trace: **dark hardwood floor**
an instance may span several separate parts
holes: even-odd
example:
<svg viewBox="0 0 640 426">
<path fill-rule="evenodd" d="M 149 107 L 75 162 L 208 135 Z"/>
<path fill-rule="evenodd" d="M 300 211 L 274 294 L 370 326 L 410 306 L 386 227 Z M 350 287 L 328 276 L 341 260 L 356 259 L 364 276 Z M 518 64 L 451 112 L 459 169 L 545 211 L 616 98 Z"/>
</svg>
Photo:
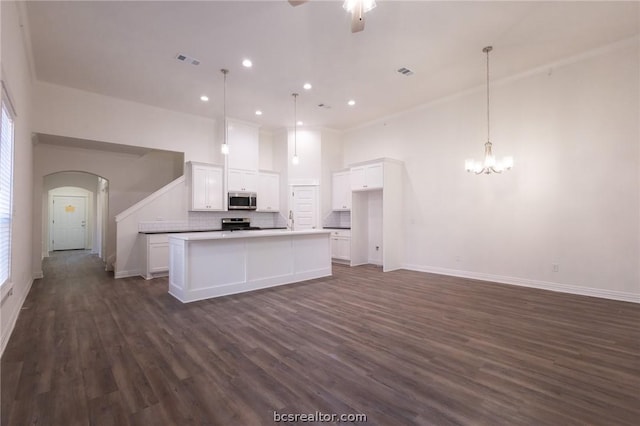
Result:
<svg viewBox="0 0 640 426">
<path fill-rule="evenodd" d="M 1 425 L 249 425 L 274 424 L 274 413 L 363 413 L 371 425 L 640 425 L 640 305 L 407 271 L 384 273 L 372 266 L 352 268 L 334 264 L 334 277 L 184 305 L 167 294 L 167 279 L 144 280 L 140 278 L 114 280 L 96 257 L 84 252 L 57 252 L 45 262 L 45 278 L 35 281 L 1 361 Z"/>
</svg>

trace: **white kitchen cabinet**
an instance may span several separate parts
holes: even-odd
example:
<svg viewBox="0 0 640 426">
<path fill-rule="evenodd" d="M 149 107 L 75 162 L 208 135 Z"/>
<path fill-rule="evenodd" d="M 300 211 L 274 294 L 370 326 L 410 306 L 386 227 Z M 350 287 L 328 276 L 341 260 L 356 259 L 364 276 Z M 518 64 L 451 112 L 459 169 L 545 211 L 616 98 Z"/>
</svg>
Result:
<svg viewBox="0 0 640 426">
<path fill-rule="evenodd" d="M 279 211 L 280 199 L 280 177 L 278 173 L 264 172 L 259 172 L 258 177 L 257 206 L 257 211 L 274 212 Z"/>
<path fill-rule="evenodd" d="M 332 179 L 332 210 L 337 211 L 347 211 L 351 209 L 351 173 L 347 171 L 345 172 L 338 172 L 333 174 Z"/>
<path fill-rule="evenodd" d="M 221 211 L 224 209 L 223 186 L 223 167 L 202 163 L 188 162 L 187 172 L 189 180 L 188 185 L 190 192 L 190 211 Z"/>
<path fill-rule="evenodd" d="M 351 257 L 351 230 L 333 229 L 331 231 L 331 253 L 332 259 L 336 260 L 349 261 Z"/>
<path fill-rule="evenodd" d="M 231 119 L 227 119 L 227 142 L 229 146 L 228 165 L 229 169 L 252 170 L 258 171 L 259 166 L 259 126 L 255 124 Z"/>
<path fill-rule="evenodd" d="M 257 171 L 251 170 L 229 169 L 228 176 L 228 192 L 257 192 L 258 180 L 258 175 Z"/>
<path fill-rule="evenodd" d="M 351 182 L 351 189 L 354 191 L 370 190 L 383 188 L 384 176 L 383 163 L 372 164 L 364 165 L 351 168 L 350 178 Z"/>
<path fill-rule="evenodd" d="M 167 276 L 169 269 L 169 251 L 168 234 L 145 234 L 145 243 L 143 246 L 143 270 L 141 274 L 146 280 L 161 276 Z"/>
</svg>

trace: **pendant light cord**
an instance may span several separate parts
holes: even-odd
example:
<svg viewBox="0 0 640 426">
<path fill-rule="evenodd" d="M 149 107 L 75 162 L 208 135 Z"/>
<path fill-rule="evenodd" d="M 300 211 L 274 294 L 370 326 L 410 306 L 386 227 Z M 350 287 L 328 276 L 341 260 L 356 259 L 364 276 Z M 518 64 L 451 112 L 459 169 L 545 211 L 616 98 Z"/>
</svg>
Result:
<svg viewBox="0 0 640 426">
<path fill-rule="evenodd" d="M 297 99 L 298 93 L 293 93 L 292 95 L 294 98 L 294 156 L 297 156 Z"/>
<path fill-rule="evenodd" d="M 221 69 L 221 73 L 222 72 L 224 77 L 223 94 L 223 112 L 224 138 L 224 142 L 225 146 L 227 144 L 228 136 L 228 132 L 226 120 L 226 80 L 228 72 L 228 70 L 226 69 Z"/>
</svg>

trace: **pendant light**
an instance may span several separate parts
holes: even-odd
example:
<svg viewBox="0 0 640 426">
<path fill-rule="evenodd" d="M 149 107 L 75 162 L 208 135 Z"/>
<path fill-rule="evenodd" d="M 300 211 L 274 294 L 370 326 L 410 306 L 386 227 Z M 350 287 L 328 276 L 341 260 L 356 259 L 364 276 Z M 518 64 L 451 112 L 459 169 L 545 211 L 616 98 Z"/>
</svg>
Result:
<svg viewBox="0 0 640 426">
<path fill-rule="evenodd" d="M 294 101 L 294 154 L 292 158 L 292 164 L 295 165 L 299 164 L 299 158 L 297 155 L 297 101 L 298 93 L 294 93 L 292 94 Z"/>
<path fill-rule="evenodd" d="M 224 77 L 223 96 L 223 112 L 224 138 L 223 143 L 221 146 L 221 152 L 224 156 L 229 154 L 228 137 L 227 121 L 226 110 L 226 78 L 229 71 L 226 69 L 220 69 Z"/>
<path fill-rule="evenodd" d="M 467 159 L 465 162 L 465 167 L 468 172 L 473 172 L 476 174 L 482 174 L 501 173 L 506 170 L 510 170 L 513 166 L 513 158 L 509 156 L 504 158 L 502 161 L 497 161 L 492 152 L 492 144 L 490 141 L 490 115 L 489 92 L 489 53 L 493 50 L 492 46 L 488 46 L 483 48 L 482 52 L 486 53 L 487 83 L 487 141 L 485 144 L 485 153 L 483 162 L 476 161 L 472 159 Z"/>
</svg>

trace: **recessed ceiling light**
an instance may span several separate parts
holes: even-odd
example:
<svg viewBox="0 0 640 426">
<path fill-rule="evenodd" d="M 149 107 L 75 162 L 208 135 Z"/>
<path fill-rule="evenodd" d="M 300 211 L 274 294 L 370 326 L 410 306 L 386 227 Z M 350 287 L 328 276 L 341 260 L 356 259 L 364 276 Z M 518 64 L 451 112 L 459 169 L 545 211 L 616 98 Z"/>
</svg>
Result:
<svg viewBox="0 0 640 426">
<path fill-rule="evenodd" d="M 356 102 L 354 101 L 356 100 L 351 99 L 353 100 L 350 100 L 347 102 L 349 106 L 354 106 Z"/>
<path fill-rule="evenodd" d="M 262 115 L 262 111 L 260 110 L 256 110 L 255 113 L 255 115 L 259 116 Z"/>
<path fill-rule="evenodd" d="M 302 126 L 304 124 L 303 121 L 297 121 L 297 125 Z"/>
<path fill-rule="evenodd" d="M 252 66 L 252 61 L 248 59 L 244 59 L 242 62 L 242 65 L 247 68 L 251 68 Z"/>
<path fill-rule="evenodd" d="M 309 83 L 305 83 L 303 86 L 304 89 L 306 90 L 310 90 L 312 87 L 313 86 Z"/>
<path fill-rule="evenodd" d="M 204 102 L 208 102 L 209 100 L 208 96 L 204 95 L 203 94 L 200 98 L 200 100 Z"/>
</svg>

